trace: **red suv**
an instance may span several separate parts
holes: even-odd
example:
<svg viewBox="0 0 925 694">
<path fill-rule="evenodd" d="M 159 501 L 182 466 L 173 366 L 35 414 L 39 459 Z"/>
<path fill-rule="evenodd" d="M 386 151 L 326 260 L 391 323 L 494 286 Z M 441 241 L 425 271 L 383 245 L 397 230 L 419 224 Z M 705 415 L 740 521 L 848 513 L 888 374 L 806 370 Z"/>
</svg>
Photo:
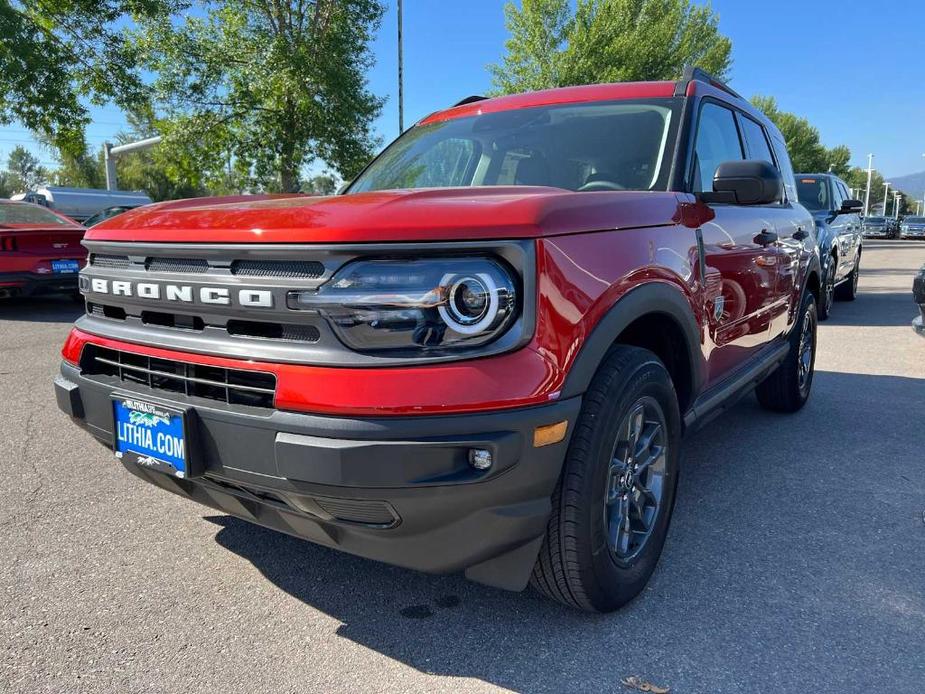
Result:
<svg viewBox="0 0 925 694">
<path fill-rule="evenodd" d="M 70 219 L 41 206 L 30 203 L 0 200 L 0 298 L 59 292 L 76 293 L 78 286 L 78 272 L 85 261 L 87 252 L 80 244 L 85 228 Z"/>
<path fill-rule="evenodd" d="M 80 277 L 88 308 L 63 347 L 64 362 L 55 383 L 59 406 L 118 456 L 130 471 L 150 483 L 233 515 L 351 553 L 428 572 L 463 572 L 472 580 L 517 591 L 529 584 L 573 607 L 607 612 L 640 592 L 660 556 L 675 498 L 682 436 L 753 388 L 769 409 L 791 413 L 805 404 L 813 379 L 819 266 L 811 215 L 797 203 L 793 174 L 780 133 L 744 100 L 702 72 L 689 72 L 682 81 L 578 87 L 467 102 L 427 117 L 393 143 L 341 195 L 330 197 L 233 197 L 165 203 L 127 212 L 88 231 L 89 264 Z"/>
</svg>

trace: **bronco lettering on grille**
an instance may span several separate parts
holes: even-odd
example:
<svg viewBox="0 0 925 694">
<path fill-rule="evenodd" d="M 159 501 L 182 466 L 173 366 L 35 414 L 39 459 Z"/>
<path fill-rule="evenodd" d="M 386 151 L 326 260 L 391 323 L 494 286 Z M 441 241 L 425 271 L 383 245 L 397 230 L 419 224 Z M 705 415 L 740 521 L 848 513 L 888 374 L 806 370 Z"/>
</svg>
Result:
<svg viewBox="0 0 925 694">
<path fill-rule="evenodd" d="M 85 278 L 81 278 L 82 290 L 95 293 L 155 300 L 163 299 L 170 302 L 193 303 L 195 296 L 201 304 L 230 305 L 234 296 L 239 306 L 258 308 L 272 308 L 274 304 L 272 291 L 247 288 L 234 290 L 234 295 L 229 288 L 221 287 L 201 286 L 196 292 L 194 286 L 147 282 L 111 281 L 101 278 L 90 278 L 88 284 Z"/>
</svg>

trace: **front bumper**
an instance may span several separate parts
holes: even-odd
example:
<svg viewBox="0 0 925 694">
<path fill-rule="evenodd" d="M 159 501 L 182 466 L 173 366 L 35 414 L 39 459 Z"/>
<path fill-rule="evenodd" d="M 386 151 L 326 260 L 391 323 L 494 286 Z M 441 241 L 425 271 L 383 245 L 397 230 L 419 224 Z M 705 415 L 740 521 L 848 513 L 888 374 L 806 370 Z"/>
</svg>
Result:
<svg viewBox="0 0 925 694">
<path fill-rule="evenodd" d="M 330 547 L 415 570 L 437 573 L 464 571 L 469 579 L 514 591 L 525 588 L 551 513 L 550 498 L 556 485 L 580 402 L 579 397 L 543 406 L 479 414 L 374 418 L 340 418 L 271 410 L 255 412 L 221 403 L 160 392 L 134 383 L 130 389 L 103 376 L 82 374 L 78 368 L 64 361 L 54 384 L 59 407 L 109 448 L 113 445 L 112 393 L 127 393 L 167 405 L 191 408 L 190 433 L 203 475 L 189 479 L 179 479 L 125 462 L 130 472 L 164 489 L 238 517 Z M 567 436 L 559 443 L 537 448 L 532 445 L 535 427 L 568 420 Z M 487 473 L 468 466 L 469 449 L 488 448 L 496 461 Z"/>
<path fill-rule="evenodd" d="M 0 273 L 0 297 L 25 296 L 60 293 L 69 293 L 77 291 L 78 285 L 78 274 L 41 274 L 22 272 L 20 273 Z"/>
<path fill-rule="evenodd" d="M 900 236 L 905 239 L 920 238 L 925 238 L 925 229 L 910 229 L 906 230 L 900 230 Z"/>
<path fill-rule="evenodd" d="M 894 234 L 891 230 L 884 228 L 864 228 L 862 231 L 862 235 L 866 238 L 889 238 Z"/>
</svg>

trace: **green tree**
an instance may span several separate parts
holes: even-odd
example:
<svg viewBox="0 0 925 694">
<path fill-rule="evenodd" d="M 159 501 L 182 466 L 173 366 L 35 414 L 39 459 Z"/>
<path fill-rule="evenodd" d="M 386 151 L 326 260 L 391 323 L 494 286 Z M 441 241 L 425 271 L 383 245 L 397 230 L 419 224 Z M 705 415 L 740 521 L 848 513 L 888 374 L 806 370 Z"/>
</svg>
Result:
<svg viewBox="0 0 925 694">
<path fill-rule="evenodd" d="M 18 192 L 14 178 L 8 171 L 0 171 L 0 199 L 7 198 Z"/>
<path fill-rule="evenodd" d="M 105 168 L 101 150 L 95 157 L 85 148 L 76 155 L 66 151 L 57 152 L 58 167 L 51 173 L 51 177 L 56 185 L 100 189 L 105 188 Z"/>
<path fill-rule="evenodd" d="M 867 170 L 859 167 L 851 167 L 845 176 L 843 177 L 848 186 L 859 191 L 859 199 L 863 201 L 866 195 L 867 183 Z M 883 202 L 884 184 L 884 178 L 877 170 L 873 170 L 871 178 L 870 206 Z"/>
<path fill-rule="evenodd" d="M 49 176 L 47 169 L 41 165 L 37 157 L 22 146 L 17 146 L 9 153 L 7 164 L 7 170 L 10 175 L 13 186 L 22 192 L 33 190 L 47 183 Z"/>
<path fill-rule="evenodd" d="M 121 155 L 116 159 L 117 175 L 120 190 L 142 190 L 154 201 L 170 200 L 201 196 L 206 193 L 200 174 L 187 168 L 173 166 L 171 160 L 171 152 L 158 144 L 153 147 Z M 151 112 L 140 114 L 129 114 L 127 118 L 130 127 L 129 131 L 118 133 L 115 138 L 116 144 L 126 144 L 155 136 L 158 132 L 158 126 Z"/>
<path fill-rule="evenodd" d="M 46 136 L 57 148 L 76 156 L 83 152 L 85 127 L 89 121 L 87 103 L 102 104 L 112 101 L 124 108 L 131 108 L 144 100 L 146 89 L 136 70 L 119 23 L 133 17 L 167 22 L 171 14 L 188 5 L 187 0 L 5 0 L 0 6 L 0 126 L 17 120 L 38 135 Z"/>
<path fill-rule="evenodd" d="M 336 191 L 338 187 L 337 179 L 331 174 L 319 174 L 306 181 L 302 187 L 302 192 L 318 195 L 333 195 Z"/>
<path fill-rule="evenodd" d="M 510 33 L 502 63 L 490 66 L 496 93 L 512 93 L 547 88 L 596 83 L 642 80 L 665 80 L 678 78 L 686 65 L 698 66 L 719 77 L 726 77 L 731 64 L 731 42 L 719 33 L 717 16 L 709 6 L 694 5 L 688 0 L 578 0 L 574 13 L 568 0 L 523 0 L 520 7 L 509 1 L 505 6 L 506 25 Z"/>
<path fill-rule="evenodd" d="M 384 102 L 368 91 L 365 74 L 374 61 L 368 47 L 384 9 L 378 0 L 231 0 L 204 3 L 205 17 L 188 16 L 180 23 L 142 20 L 136 38 L 136 54 L 154 75 L 155 106 L 166 116 L 159 124 L 173 167 L 191 178 L 199 171 L 208 183 L 236 178 L 260 189 L 298 191 L 303 168 L 320 158 L 348 179 L 367 161 L 376 143 L 370 129 Z"/>
<path fill-rule="evenodd" d="M 784 137 L 795 171 L 807 173 L 832 172 L 844 177 L 849 173 L 851 153 L 848 147 L 842 145 L 829 149 L 822 144 L 819 131 L 806 119 L 789 112 L 781 111 L 773 97 L 757 95 L 751 98 L 752 105 L 765 114 L 778 128 Z"/>
</svg>

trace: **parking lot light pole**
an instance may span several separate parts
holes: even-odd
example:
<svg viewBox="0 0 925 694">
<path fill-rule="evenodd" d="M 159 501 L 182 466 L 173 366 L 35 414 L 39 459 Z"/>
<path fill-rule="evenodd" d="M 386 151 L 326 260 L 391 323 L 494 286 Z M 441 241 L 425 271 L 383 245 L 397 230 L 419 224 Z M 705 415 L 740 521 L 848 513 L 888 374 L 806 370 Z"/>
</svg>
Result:
<svg viewBox="0 0 925 694">
<path fill-rule="evenodd" d="M 871 186 L 873 153 L 870 153 L 868 159 L 867 182 L 864 207 L 864 215 L 865 217 L 869 214 L 870 191 Z"/>
<path fill-rule="evenodd" d="M 889 188 L 891 184 L 890 182 L 885 182 L 885 191 L 884 196 L 883 211 L 882 213 L 885 218 L 887 215 L 888 198 L 888 194 Z"/>
<path fill-rule="evenodd" d="M 894 218 L 898 220 L 899 216 L 899 209 L 900 203 L 902 196 L 902 194 L 894 190 Z"/>
</svg>

